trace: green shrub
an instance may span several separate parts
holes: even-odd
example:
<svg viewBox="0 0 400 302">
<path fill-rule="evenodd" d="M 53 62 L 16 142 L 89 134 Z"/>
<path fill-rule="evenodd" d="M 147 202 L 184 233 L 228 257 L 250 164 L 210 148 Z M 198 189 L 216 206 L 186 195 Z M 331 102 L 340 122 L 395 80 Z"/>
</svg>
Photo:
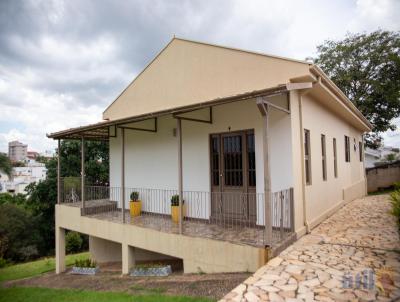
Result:
<svg viewBox="0 0 400 302">
<path fill-rule="evenodd" d="M 179 206 L 179 195 L 173 195 L 171 198 L 171 206 Z M 182 204 L 184 204 L 185 201 L 183 200 Z"/>
<path fill-rule="evenodd" d="M 10 264 L 9 261 L 8 261 L 5 259 L 1 257 L 0 258 L 0 268 L 3 268 L 9 265 Z"/>
<path fill-rule="evenodd" d="M 393 184 L 394 190 L 399 190 L 400 192 L 400 182 L 396 182 Z"/>
<path fill-rule="evenodd" d="M 138 201 L 139 197 L 139 192 L 133 191 L 130 195 L 130 196 L 131 201 L 135 201 L 134 202 Z"/>
<path fill-rule="evenodd" d="M 84 258 L 86 259 L 76 259 L 74 265 L 77 267 L 94 268 L 95 268 L 97 264 L 96 263 L 95 261 L 89 258 Z"/>
<path fill-rule="evenodd" d="M 391 214 L 396 217 L 397 223 L 399 227 L 399 231 L 400 229 L 400 190 L 397 190 L 390 194 L 390 196 L 392 207 Z"/>
<path fill-rule="evenodd" d="M 69 253 L 76 253 L 81 251 L 82 247 L 83 240 L 80 234 L 76 232 L 70 231 L 72 232 L 68 232 L 66 236 L 66 252 Z"/>
<path fill-rule="evenodd" d="M 22 207 L 12 204 L 5 203 L 5 204 L 0 205 L 0 257 L 15 262 L 31 260 L 39 256 L 37 247 L 41 237 L 37 225 L 37 219 L 31 215 L 30 211 L 27 210 Z"/>
</svg>

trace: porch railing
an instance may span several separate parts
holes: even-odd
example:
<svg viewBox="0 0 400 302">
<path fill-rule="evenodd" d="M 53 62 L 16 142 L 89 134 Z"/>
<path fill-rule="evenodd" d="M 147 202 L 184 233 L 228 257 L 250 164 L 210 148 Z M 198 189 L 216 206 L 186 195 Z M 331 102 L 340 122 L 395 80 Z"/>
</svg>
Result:
<svg viewBox="0 0 400 302">
<path fill-rule="evenodd" d="M 219 192 L 188 191 L 183 191 L 184 207 L 184 217 L 182 221 L 182 233 L 189 236 L 204 237 L 258 246 L 264 246 L 271 243 L 266 242 L 265 216 L 264 212 L 265 199 L 263 193 Z M 120 223 L 127 223 L 171 233 L 179 233 L 179 225 L 171 220 L 171 196 L 178 194 L 178 190 L 173 190 L 138 188 L 126 188 L 102 186 L 85 186 L 85 202 L 82 208 L 80 179 L 72 180 L 66 177 L 62 182 L 61 191 L 62 196 L 61 201 L 81 208 L 81 215 L 89 216 L 95 218 L 109 220 Z M 271 193 L 271 214 L 269 218 L 272 223 L 272 245 L 276 245 L 291 237 L 294 231 L 294 219 L 293 188 Z M 130 194 L 135 191 L 139 193 L 139 199 L 141 203 L 141 216 L 131 217 L 130 210 Z M 121 204 L 125 193 L 125 207 Z"/>
</svg>

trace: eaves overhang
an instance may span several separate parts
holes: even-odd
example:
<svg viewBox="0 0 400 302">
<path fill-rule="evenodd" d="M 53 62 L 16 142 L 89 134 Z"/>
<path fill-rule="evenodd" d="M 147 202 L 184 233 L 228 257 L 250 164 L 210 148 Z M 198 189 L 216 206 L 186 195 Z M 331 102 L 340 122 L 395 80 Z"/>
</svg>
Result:
<svg viewBox="0 0 400 302">
<path fill-rule="evenodd" d="M 48 134 L 47 135 L 48 138 L 57 139 L 79 139 L 84 138 L 92 140 L 106 140 L 116 135 L 116 128 L 132 123 L 139 122 L 171 114 L 179 114 L 201 109 L 233 102 L 246 100 L 264 96 L 271 96 L 281 94 L 296 89 L 302 89 L 301 85 L 295 85 L 288 83 L 269 88 L 244 93 L 232 96 L 218 98 L 212 100 L 204 101 L 191 105 L 174 108 L 135 116 L 108 121 L 104 121 L 97 123 L 79 127 L 64 130 Z"/>
</svg>

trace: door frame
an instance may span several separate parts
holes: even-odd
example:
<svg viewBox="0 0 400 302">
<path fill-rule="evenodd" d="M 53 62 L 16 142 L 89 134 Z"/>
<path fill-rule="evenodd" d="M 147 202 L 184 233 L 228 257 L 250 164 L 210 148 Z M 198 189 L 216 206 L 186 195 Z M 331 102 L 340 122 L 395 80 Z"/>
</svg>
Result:
<svg viewBox="0 0 400 302">
<path fill-rule="evenodd" d="M 223 188 L 225 179 L 224 180 L 225 174 L 221 178 L 221 173 L 224 169 L 223 158 L 223 136 L 236 135 L 240 134 L 244 137 L 244 141 L 242 141 L 242 170 L 243 184 L 241 193 L 254 193 L 256 197 L 256 184 L 250 188 L 248 181 L 249 174 L 248 149 L 248 145 L 247 134 L 252 133 L 254 137 L 254 146 L 255 144 L 255 131 L 253 127 L 248 129 L 243 129 L 223 132 L 209 133 L 209 160 L 210 194 L 210 218 L 213 219 L 213 194 L 217 194 L 220 193 L 222 199 L 222 194 L 225 192 Z M 213 182 L 213 169 L 212 144 L 212 140 L 213 136 L 219 136 L 219 146 L 218 150 L 219 156 L 219 185 L 214 187 Z M 255 208 L 255 216 L 252 220 L 249 214 L 249 218 L 252 223 L 256 223 L 257 217 L 257 211 Z M 247 207 L 250 215 L 249 205 L 248 203 Z"/>
</svg>

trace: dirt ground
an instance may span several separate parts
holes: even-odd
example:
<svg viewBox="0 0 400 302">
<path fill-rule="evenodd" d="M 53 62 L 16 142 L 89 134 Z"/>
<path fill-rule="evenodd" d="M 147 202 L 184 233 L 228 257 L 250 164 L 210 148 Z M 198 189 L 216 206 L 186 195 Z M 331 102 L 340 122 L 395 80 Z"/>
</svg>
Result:
<svg viewBox="0 0 400 302">
<path fill-rule="evenodd" d="M 120 271 L 110 270 L 103 270 L 94 276 L 73 275 L 68 272 L 58 275 L 54 273 L 49 273 L 39 276 L 25 279 L 6 282 L 2 285 L 7 287 L 16 286 L 82 289 L 100 291 L 114 291 L 145 295 L 150 294 L 182 295 L 187 296 L 209 297 L 216 300 L 220 299 L 231 290 L 250 276 L 250 273 L 214 274 L 190 274 L 174 273 L 167 277 L 137 277 L 121 276 Z"/>
</svg>

